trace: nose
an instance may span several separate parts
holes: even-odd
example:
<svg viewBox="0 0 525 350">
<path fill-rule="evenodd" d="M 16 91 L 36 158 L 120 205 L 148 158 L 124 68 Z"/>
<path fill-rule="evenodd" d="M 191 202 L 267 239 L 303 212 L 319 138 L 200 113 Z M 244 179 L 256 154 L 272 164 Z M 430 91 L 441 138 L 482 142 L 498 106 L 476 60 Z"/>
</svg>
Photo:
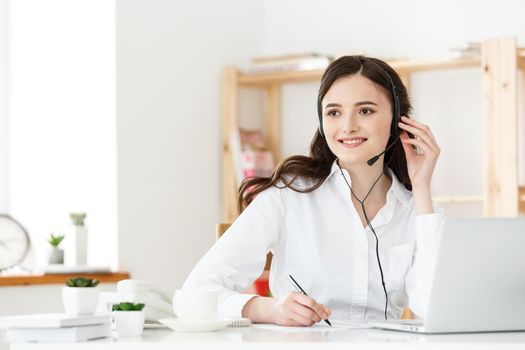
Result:
<svg viewBox="0 0 525 350">
<path fill-rule="evenodd" d="M 359 128 L 356 116 L 355 116 L 351 113 L 350 113 L 344 117 L 343 132 L 344 133 L 349 133 L 356 132 Z"/>
</svg>

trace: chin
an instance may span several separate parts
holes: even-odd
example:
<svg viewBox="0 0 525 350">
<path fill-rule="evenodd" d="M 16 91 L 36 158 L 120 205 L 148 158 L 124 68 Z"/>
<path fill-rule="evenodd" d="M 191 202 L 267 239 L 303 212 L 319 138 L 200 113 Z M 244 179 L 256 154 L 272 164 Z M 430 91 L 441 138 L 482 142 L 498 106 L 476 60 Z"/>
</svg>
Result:
<svg viewBox="0 0 525 350">
<path fill-rule="evenodd" d="M 376 153 L 372 150 L 375 148 L 368 145 L 361 149 L 357 148 L 358 149 L 348 149 L 339 147 L 335 147 L 336 152 L 333 152 L 339 160 L 348 166 L 355 165 L 357 166 L 367 164 L 367 161 L 379 153 L 380 151 Z"/>
<path fill-rule="evenodd" d="M 348 166 L 354 165 L 358 166 L 359 165 L 367 164 L 366 163 L 369 159 L 373 157 L 374 156 L 366 157 L 361 156 L 357 156 L 351 155 L 353 156 L 343 155 L 337 155 L 336 153 L 336 155 L 340 162 L 341 164 L 341 162 Z"/>
</svg>

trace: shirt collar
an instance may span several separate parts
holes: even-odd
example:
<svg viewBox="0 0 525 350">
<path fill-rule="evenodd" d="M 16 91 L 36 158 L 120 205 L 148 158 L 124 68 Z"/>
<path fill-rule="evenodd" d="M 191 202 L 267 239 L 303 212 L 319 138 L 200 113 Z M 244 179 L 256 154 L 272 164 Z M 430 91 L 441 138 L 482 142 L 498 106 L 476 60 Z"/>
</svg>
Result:
<svg viewBox="0 0 525 350">
<path fill-rule="evenodd" d="M 410 203 L 411 193 L 402 183 L 400 183 L 396 176 L 391 169 L 387 167 L 386 173 L 391 177 L 392 181 L 391 187 L 387 193 L 387 203 L 391 203 L 395 199 L 399 200 L 400 203 L 407 207 L 410 207 Z M 329 180 L 331 178 L 336 174 L 340 174 L 341 171 L 336 159 L 333 163 L 331 169 L 330 173 L 325 181 Z M 343 168 L 343 173 L 344 171 L 349 184 L 351 185 L 351 179 L 348 173 Z"/>
</svg>

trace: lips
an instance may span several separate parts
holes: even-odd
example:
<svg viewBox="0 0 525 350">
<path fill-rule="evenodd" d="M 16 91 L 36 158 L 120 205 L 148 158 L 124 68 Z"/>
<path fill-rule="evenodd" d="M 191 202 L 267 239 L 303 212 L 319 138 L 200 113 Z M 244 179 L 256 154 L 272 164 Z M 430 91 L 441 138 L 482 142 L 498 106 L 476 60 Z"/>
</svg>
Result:
<svg viewBox="0 0 525 350">
<path fill-rule="evenodd" d="M 341 142 L 345 144 L 358 144 L 362 143 L 366 141 L 365 139 L 360 139 L 362 140 L 342 140 Z"/>
<path fill-rule="evenodd" d="M 353 137 L 351 138 L 346 138 L 340 139 L 337 141 L 346 146 L 357 146 L 367 141 L 367 138 L 357 137 Z"/>
<path fill-rule="evenodd" d="M 351 138 L 344 138 L 338 139 L 338 141 L 341 146 L 342 147 L 347 149 L 351 148 L 355 148 L 359 147 L 367 141 L 367 138 L 359 137 L 353 137 Z"/>
</svg>

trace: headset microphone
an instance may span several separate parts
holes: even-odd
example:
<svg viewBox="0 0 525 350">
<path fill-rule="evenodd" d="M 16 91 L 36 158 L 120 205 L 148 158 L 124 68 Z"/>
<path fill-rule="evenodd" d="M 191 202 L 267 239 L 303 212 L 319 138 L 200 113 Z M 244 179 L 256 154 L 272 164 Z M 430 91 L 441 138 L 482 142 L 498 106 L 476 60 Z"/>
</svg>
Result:
<svg viewBox="0 0 525 350">
<path fill-rule="evenodd" d="M 367 161 L 367 163 L 370 167 L 371 166 L 386 152 L 395 145 L 400 136 L 398 135 L 394 141 L 383 151 L 379 154 L 373 157 Z"/>
</svg>

